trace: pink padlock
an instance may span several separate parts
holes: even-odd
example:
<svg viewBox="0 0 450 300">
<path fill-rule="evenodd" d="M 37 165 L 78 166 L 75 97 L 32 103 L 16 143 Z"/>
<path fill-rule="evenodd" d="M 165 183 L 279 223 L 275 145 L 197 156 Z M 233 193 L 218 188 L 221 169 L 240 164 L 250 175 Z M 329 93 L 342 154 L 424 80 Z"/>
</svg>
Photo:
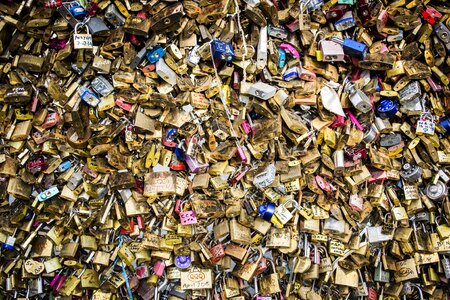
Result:
<svg viewBox="0 0 450 300">
<path fill-rule="evenodd" d="M 281 45 L 280 43 L 280 48 L 289 53 L 295 58 L 300 58 L 300 55 L 296 49 L 290 44 L 286 43 L 282 43 Z"/>
<path fill-rule="evenodd" d="M 334 129 L 338 127 L 344 126 L 346 123 L 345 118 L 343 116 L 339 116 L 339 114 L 334 121 L 329 127 Z"/>
<path fill-rule="evenodd" d="M 39 103 L 39 98 L 36 96 L 34 96 L 32 100 L 31 111 L 32 112 L 34 112 L 32 113 L 36 112 L 38 103 Z"/>
<path fill-rule="evenodd" d="M 115 100 L 115 104 L 119 107 L 128 112 L 131 111 L 131 110 L 133 106 L 132 104 L 125 102 L 126 101 L 122 98 L 120 97 Z"/>
<path fill-rule="evenodd" d="M 175 207 L 174 210 L 176 214 L 179 214 L 181 211 L 181 202 L 183 202 L 179 199 L 177 199 L 175 203 Z"/>
<path fill-rule="evenodd" d="M 196 224 L 197 222 L 197 218 L 195 213 L 196 212 L 191 210 L 187 211 L 183 211 L 183 207 L 186 202 L 187 201 L 183 201 L 181 205 L 181 210 L 179 214 L 180 219 L 180 223 L 183 225 L 189 225 Z"/>
<path fill-rule="evenodd" d="M 330 184 L 325 180 L 325 179 L 318 175 L 316 175 L 315 179 L 317 184 L 318 184 L 321 189 L 327 192 L 332 192 Z"/>
<path fill-rule="evenodd" d="M 315 81 L 316 77 L 316 74 L 313 72 L 306 69 L 302 67 L 299 67 L 299 78 L 306 81 Z"/>
<path fill-rule="evenodd" d="M 240 147 L 237 147 L 237 151 L 240 158 L 243 163 L 247 163 L 247 156 L 246 158 L 243 148 L 242 150 L 242 146 L 238 146 Z"/>
<path fill-rule="evenodd" d="M 236 175 L 231 178 L 230 183 L 234 185 L 235 184 L 237 183 L 244 177 L 248 170 L 247 170 L 239 172 L 237 175 Z"/>
<path fill-rule="evenodd" d="M 154 264 L 153 269 L 154 274 L 160 277 L 164 274 L 165 266 L 164 262 L 163 262 L 159 260 Z"/>
<path fill-rule="evenodd" d="M 242 124 L 241 125 L 245 133 L 247 134 L 251 133 L 252 129 L 250 125 L 247 120 L 243 120 Z"/>
<path fill-rule="evenodd" d="M 209 164 L 207 163 L 202 164 L 200 163 L 194 158 L 190 156 L 186 155 L 185 157 L 185 161 L 189 168 L 191 172 L 196 173 L 205 173 L 207 169 L 209 166 Z"/>
</svg>

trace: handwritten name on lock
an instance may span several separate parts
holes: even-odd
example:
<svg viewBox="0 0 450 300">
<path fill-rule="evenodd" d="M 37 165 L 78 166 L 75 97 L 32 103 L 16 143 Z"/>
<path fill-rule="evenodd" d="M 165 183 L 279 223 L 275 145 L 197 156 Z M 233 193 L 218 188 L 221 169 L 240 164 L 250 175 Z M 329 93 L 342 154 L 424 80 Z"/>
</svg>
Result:
<svg viewBox="0 0 450 300">
<path fill-rule="evenodd" d="M 209 289 L 212 288 L 212 271 L 208 269 L 202 269 L 194 268 L 186 272 L 181 272 L 181 286 L 183 290 Z"/>
<path fill-rule="evenodd" d="M 89 49 L 93 48 L 93 43 L 92 36 L 93 35 L 89 34 L 89 30 L 87 26 L 81 24 L 77 24 L 75 27 L 74 31 L 75 31 L 73 36 L 74 42 L 74 49 Z M 78 33 L 79 26 L 81 26 L 85 27 L 87 32 L 86 34 L 82 34 Z"/>
</svg>

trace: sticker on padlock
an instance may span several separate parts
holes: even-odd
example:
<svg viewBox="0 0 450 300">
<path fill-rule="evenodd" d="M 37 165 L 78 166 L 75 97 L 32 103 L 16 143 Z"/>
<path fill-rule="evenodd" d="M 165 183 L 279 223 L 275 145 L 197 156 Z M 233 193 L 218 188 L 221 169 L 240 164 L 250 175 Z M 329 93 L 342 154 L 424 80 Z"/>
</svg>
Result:
<svg viewBox="0 0 450 300">
<path fill-rule="evenodd" d="M 430 113 L 423 113 L 419 118 L 419 119 L 416 126 L 416 134 L 419 135 L 425 134 L 426 135 L 434 135 L 435 131 L 435 125 L 434 116 Z"/>
<path fill-rule="evenodd" d="M 75 26 L 74 31 L 73 37 L 74 45 L 74 49 L 92 49 L 93 47 L 93 41 L 92 36 L 89 32 L 89 29 L 87 25 L 83 25 L 80 23 Z M 87 32 L 84 34 L 78 33 L 78 30 L 82 28 L 83 26 Z"/>
</svg>

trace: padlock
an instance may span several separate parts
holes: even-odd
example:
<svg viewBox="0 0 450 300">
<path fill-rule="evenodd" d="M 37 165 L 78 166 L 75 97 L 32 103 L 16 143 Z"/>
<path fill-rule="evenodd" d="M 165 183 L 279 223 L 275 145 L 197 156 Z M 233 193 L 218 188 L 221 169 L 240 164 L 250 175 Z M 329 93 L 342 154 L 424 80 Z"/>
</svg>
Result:
<svg viewBox="0 0 450 300">
<path fill-rule="evenodd" d="M 288 204 L 293 203 L 294 207 L 294 212 L 298 210 L 298 205 L 296 201 L 291 199 L 276 207 L 274 211 L 273 216 L 277 217 L 277 218 L 284 226 L 293 216 L 292 211 L 289 211 L 286 207 Z M 272 222 L 272 217 L 271 220 Z"/>
<path fill-rule="evenodd" d="M 183 211 L 183 207 L 186 203 L 186 201 L 184 201 L 183 203 L 182 201 L 180 208 L 181 210 L 179 214 L 180 218 L 180 221 L 182 225 L 189 225 L 196 224 L 197 222 L 197 218 L 194 210 L 187 211 Z"/>
<path fill-rule="evenodd" d="M 157 261 L 156 261 L 153 267 L 153 273 L 159 277 L 163 276 L 166 265 L 165 267 L 165 263 L 159 260 Z"/>
<path fill-rule="evenodd" d="M 223 60 L 227 62 L 232 62 L 234 59 L 235 54 L 232 45 L 230 44 L 225 43 L 219 40 L 213 40 L 211 44 L 211 49 L 213 58 Z"/>
<path fill-rule="evenodd" d="M 95 93 L 94 93 L 87 87 L 89 83 L 87 81 L 82 87 L 81 85 L 78 89 L 78 92 L 82 100 L 92 107 L 96 107 L 100 102 L 100 100 Z"/>
<path fill-rule="evenodd" d="M 341 31 L 347 30 L 355 26 L 356 24 L 353 15 L 351 11 L 347 11 L 340 19 L 336 21 L 334 25 L 336 29 L 336 30 Z"/>
<path fill-rule="evenodd" d="M 258 213 L 261 217 L 263 219 L 267 221 L 271 221 L 271 219 L 274 214 L 277 207 L 275 204 L 276 203 L 268 202 L 259 207 L 258 209 Z"/>
<path fill-rule="evenodd" d="M 381 119 L 389 119 L 393 117 L 398 112 L 399 108 L 397 103 L 393 101 L 388 99 L 385 99 L 380 101 L 378 106 L 377 109 L 378 115 L 379 115 Z"/>
<path fill-rule="evenodd" d="M 344 52 L 343 47 L 339 44 L 333 41 L 322 40 L 319 43 L 321 49 L 322 55 L 322 61 L 326 62 L 330 62 L 343 61 L 344 59 Z"/>
<path fill-rule="evenodd" d="M 92 36 L 89 32 L 89 29 L 87 25 L 83 25 L 86 30 L 86 34 L 80 34 L 78 33 L 79 27 L 81 25 L 80 23 L 75 26 L 74 30 L 75 32 L 73 36 L 74 44 L 74 49 L 92 49 L 93 47 L 93 43 Z"/>
<path fill-rule="evenodd" d="M 418 180 L 422 175 L 423 170 L 421 167 L 413 165 L 407 163 L 405 164 L 404 164 L 401 172 L 400 173 L 403 178 L 407 181 L 410 182 L 414 182 Z"/>
<path fill-rule="evenodd" d="M 434 116 L 430 113 L 422 113 L 417 123 L 416 130 L 416 134 L 419 135 L 425 134 L 428 135 L 434 135 L 435 129 Z"/>
</svg>

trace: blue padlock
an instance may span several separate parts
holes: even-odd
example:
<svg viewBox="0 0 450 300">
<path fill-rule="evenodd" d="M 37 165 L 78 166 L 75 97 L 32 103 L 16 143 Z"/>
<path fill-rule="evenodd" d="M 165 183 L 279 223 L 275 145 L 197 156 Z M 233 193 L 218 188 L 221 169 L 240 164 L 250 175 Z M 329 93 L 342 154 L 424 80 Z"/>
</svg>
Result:
<svg viewBox="0 0 450 300">
<path fill-rule="evenodd" d="M 450 135 L 450 119 L 447 115 L 439 120 L 439 125 L 445 130 L 445 134 L 446 136 Z"/>
<path fill-rule="evenodd" d="M 219 40 L 213 40 L 211 46 L 212 48 L 213 58 L 223 60 L 227 62 L 231 62 L 234 60 L 235 54 L 232 46 L 231 43 L 226 43 Z"/>
<path fill-rule="evenodd" d="M 60 173 L 64 172 L 69 169 L 73 166 L 72 162 L 69 160 L 67 160 L 63 162 L 58 166 L 57 171 L 58 172 Z"/>
<path fill-rule="evenodd" d="M 267 202 L 259 206 L 258 210 L 258 214 L 262 217 L 261 218 L 267 221 L 270 221 L 275 211 L 276 207 L 275 203 L 271 202 Z"/>
<path fill-rule="evenodd" d="M 365 57 L 367 50 L 367 46 L 363 43 L 358 42 L 351 39 L 345 38 L 342 45 L 343 46 L 343 50 L 345 54 L 355 58 L 363 60 Z"/>
<path fill-rule="evenodd" d="M 287 69 L 283 75 L 283 79 L 286 81 L 290 81 L 299 77 L 300 73 L 299 75 L 298 67 L 296 66 L 294 66 L 294 67 Z"/>
<path fill-rule="evenodd" d="M 278 67 L 281 68 L 283 68 L 286 62 L 286 52 L 282 49 L 280 47 L 279 52 Z"/>
<path fill-rule="evenodd" d="M 165 55 L 165 51 L 160 45 L 153 47 L 146 55 L 147 58 L 150 63 L 155 63 L 161 58 Z"/>
<path fill-rule="evenodd" d="M 70 9 L 70 13 L 75 17 L 73 18 L 80 19 L 84 19 L 86 17 L 87 13 L 87 12 L 82 6 L 78 5 L 73 5 Z"/>
<path fill-rule="evenodd" d="M 55 186 L 52 187 L 40 193 L 37 197 L 39 202 L 42 202 L 47 200 L 57 195 L 59 192 L 58 188 Z"/>
<path fill-rule="evenodd" d="M 392 117 L 398 112 L 399 108 L 398 104 L 395 102 L 391 100 L 385 99 L 386 100 L 381 100 L 377 108 L 377 111 L 381 119 L 388 119 Z"/>
<path fill-rule="evenodd" d="M 27 211 L 27 213 L 23 220 L 24 221 L 30 221 L 34 216 L 35 215 L 33 210 L 30 207 Z"/>
</svg>

